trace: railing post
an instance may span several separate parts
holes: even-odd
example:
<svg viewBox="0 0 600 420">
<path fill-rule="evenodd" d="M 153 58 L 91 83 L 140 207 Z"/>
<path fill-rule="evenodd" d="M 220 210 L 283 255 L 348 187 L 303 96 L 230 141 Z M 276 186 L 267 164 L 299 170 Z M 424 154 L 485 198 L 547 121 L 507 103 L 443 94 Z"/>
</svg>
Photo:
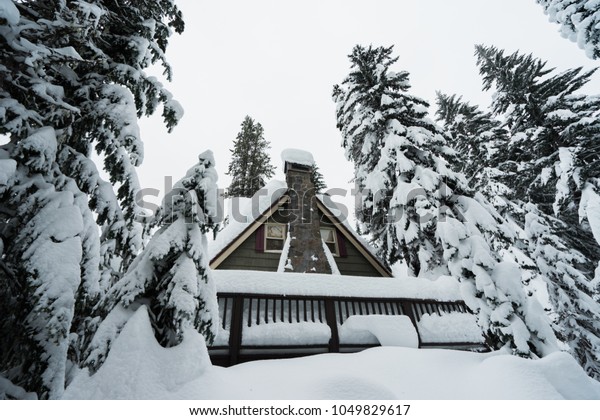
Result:
<svg viewBox="0 0 600 420">
<path fill-rule="evenodd" d="M 337 325 L 337 321 L 335 311 L 334 300 L 326 298 L 325 301 L 325 314 L 326 320 L 331 332 L 331 337 L 329 343 L 329 353 L 339 353 L 340 345 L 338 332 Z"/>
<path fill-rule="evenodd" d="M 418 337 L 418 347 L 421 348 L 421 339 L 419 331 L 415 317 L 413 309 L 413 305 L 411 301 L 402 300 L 401 303 L 402 310 L 406 316 L 408 316 L 411 321 L 416 332 Z"/>
<path fill-rule="evenodd" d="M 229 342 L 229 366 L 236 365 L 239 361 L 240 350 L 242 342 L 243 316 L 243 296 L 236 296 L 233 300 Z"/>
</svg>

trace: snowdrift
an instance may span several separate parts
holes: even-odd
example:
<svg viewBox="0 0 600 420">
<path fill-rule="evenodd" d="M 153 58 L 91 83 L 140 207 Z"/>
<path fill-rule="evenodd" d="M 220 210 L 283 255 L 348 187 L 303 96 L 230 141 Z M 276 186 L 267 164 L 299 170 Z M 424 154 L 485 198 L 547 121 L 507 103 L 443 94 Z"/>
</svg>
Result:
<svg viewBox="0 0 600 420">
<path fill-rule="evenodd" d="M 182 345 L 167 349 L 163 348 L 154 339 L 146 309 L 142 306 L 130 320 L 115 343 L 105 363 L 97 373 L 90 377 L 87 371 L 80 371 L 63 395 L 67 399 L 340 399 L 600 399 L 600 384 L 587 377 L 572 357 L 565 353 L 556 352 L 540 360 L 526 360 L 500 352 L 482 354 L 448 350 L 428 350 L 398 347 L 380 347 L 353 354 L 328 354 L 294 359 L 251 362 L 228 368 L 210 366 L 204 339 L 194 331 L 188 331 Z"/>
</svg>

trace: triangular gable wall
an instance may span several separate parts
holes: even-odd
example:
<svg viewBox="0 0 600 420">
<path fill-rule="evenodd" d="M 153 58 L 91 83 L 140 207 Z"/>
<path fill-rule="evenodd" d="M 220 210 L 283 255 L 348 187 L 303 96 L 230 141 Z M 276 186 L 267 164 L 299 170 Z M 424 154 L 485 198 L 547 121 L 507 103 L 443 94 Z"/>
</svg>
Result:
<svg viewBox="0 0 600 420">
<path fill-rule="evenodd" d="M 254 222 L 250 223 L 246 229 L 226 247 L 213 258 L 210 262 L 210 268 L 215 269 L 227 258 L 228 258 L 234 250 L 247 239 L 263 224 L 285 203 L 289 200 L 289 196 L 284 195 L 269 208 L 258 217 Z"/>
<path fill-rule="evenodd" d="M 391 273 L 372 253 L 361 241 L 357 239 L 345 224 L 341 222 L 321 200 L 317 197 L 317 206 L 319 210 L 330 222 L 343 237 L 347 241 L 354 246 L 354 247 L 382 277 L 392 277 Z M 210 265 L 211 269 L 216 269 L 242 244 L 261 226 L 289 200 L 288 196 L 284 195 L 254 221 L 249 224 L 241 234 L 236 237 L 233 241 L 222 250 L 211 260 Z"/>
</svg>

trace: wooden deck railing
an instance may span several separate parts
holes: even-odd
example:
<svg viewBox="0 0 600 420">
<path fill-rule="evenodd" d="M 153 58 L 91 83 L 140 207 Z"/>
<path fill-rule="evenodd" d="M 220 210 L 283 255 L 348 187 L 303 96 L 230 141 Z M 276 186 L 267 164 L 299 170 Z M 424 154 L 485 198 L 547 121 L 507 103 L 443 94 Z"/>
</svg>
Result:
<svg viewBox="0 0 600 420">
<path fill-rule="evenodd" d="M 452 301 L 442 302 L 431 300 L 388 298 L 372 298 L 317 296 L 290 296 L 244 293 L 218 293 L 221 334 L 228 337 L 227 341 L 220 340 L 208 349 L 214 364 L 229 366 L 245 361 L 277 357 L 278 358 L 328 352 L 346 352 L 379 345 L 375 343 L 341 341 L 339 330 L 349 317 L 355 315 L 404 315 L 408 317 L 419 335 L 419 347 L 435 347 L 458 348 L 482 347 L 481 343 L 467 342 L 440 343 L 434 342 L 423 342 L 419 333 L 418 323 L 424 314 L 439 314 L 455 312 L 468 313 L 468 309 L 463 301 Z M 260 326 L 264 328 L 272 324 L 279 326 L 295 324 L 310 323 L 315 326 L 326 325 L 330 332 L 325 343 L 322 339 L 311 343 L 275 343 L 268 341 L 258 344 L 244 343 L 244 329 Z"/>
</svg>

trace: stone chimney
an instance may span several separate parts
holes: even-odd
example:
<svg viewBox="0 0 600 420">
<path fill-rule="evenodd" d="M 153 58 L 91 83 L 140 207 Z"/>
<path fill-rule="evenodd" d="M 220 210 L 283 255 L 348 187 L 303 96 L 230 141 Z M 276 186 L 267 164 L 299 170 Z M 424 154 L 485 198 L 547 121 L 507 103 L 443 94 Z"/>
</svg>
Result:
<svg viewBox="0 0 600 420">
<path fill-rule="evenodd" d="M 320 230 L 320 224 L 314 188 L 311 178 L 312 167 L 315 162 L 311 153 L 296 149 L 287 149 L 282 152 L 282 156 L 290 200 L 288 209 L 290 220 L 289 226 L 290 244 L 287 258 L 291 264 L 291 269 L 285 268 L 290 272 L 313 273 L 324 273 L 331 274 L 331 268 L 324 251 Z"/>
</svg>

